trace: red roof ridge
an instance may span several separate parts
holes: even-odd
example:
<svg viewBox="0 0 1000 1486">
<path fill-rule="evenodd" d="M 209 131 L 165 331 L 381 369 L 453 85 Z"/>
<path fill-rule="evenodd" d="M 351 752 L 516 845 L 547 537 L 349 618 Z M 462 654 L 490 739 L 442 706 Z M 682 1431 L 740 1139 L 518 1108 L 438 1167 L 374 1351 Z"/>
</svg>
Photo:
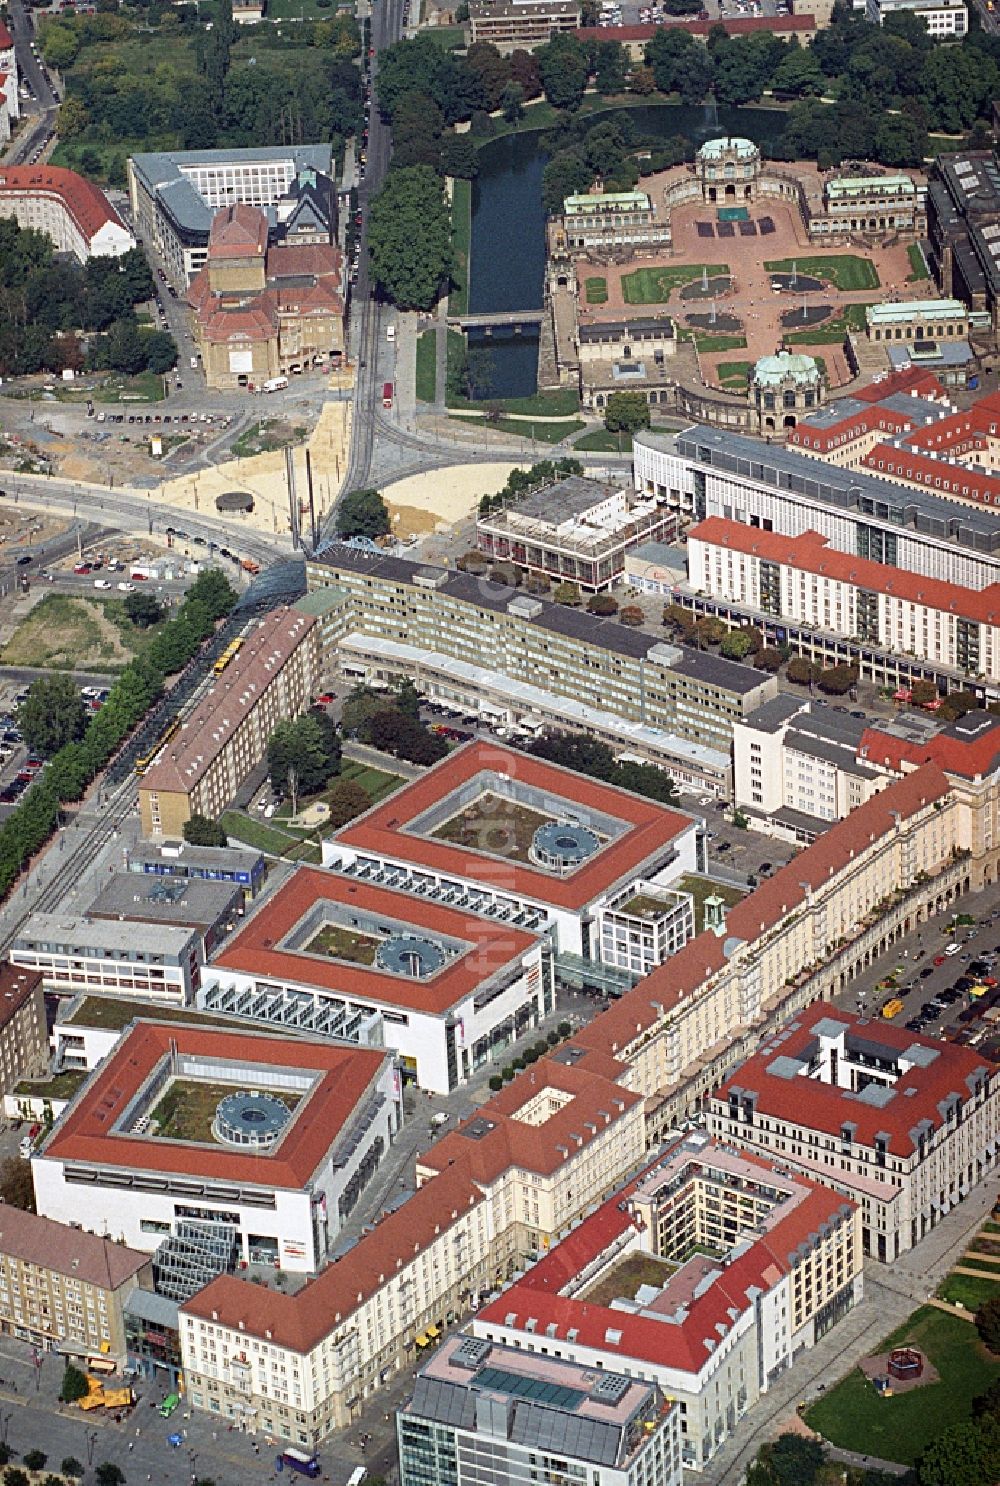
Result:
<svg viewBox="0 0 1000 1486">
<path fill-rule="evenodd" d="M 0 165 L 0 194 L 46 193 L 58 196 L 80 231 L 89 244 L 103 226 L 111 222 L 126 230 L 120 218 L 98 187 L 73 171 L 43 163 L 31 165 Z"/>
</svg>

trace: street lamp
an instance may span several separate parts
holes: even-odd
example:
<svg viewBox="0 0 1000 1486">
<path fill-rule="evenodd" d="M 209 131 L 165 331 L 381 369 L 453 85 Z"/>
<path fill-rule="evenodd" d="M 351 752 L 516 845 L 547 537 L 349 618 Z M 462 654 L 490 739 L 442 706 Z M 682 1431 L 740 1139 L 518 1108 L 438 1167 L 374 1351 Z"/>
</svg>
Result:
<svg viewBox="0 0 1000 1486">
<path fill-rule="evenodd" d="M 2 1432 L 2 1440 L 5 1447 L 8 1442 L 8 1433 L 9 1425 L 13 1418 L 13 1410 L 1 1415 L 0 1416 L 0 1432 Z"/>
<path fill-rule="evenodd" d="M 88 1466 L 92 1465 L 95 1446 L 97 1439 L 97 1429 L 91 1429 L 87 1431 L 86 1439 L 87 1447 L 87 1462 Z"/>
</svg>

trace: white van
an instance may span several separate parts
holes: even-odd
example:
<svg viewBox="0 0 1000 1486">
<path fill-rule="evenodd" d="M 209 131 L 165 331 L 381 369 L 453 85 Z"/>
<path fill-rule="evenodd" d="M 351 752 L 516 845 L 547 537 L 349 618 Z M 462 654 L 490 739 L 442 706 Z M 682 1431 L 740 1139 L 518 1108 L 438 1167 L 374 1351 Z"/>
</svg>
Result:
<svg viewBox="0 0 1000 1486">
<path fill-rule="evenodd" d="M 26 1135 L 21 1138 L 19 1149 L 20 1158 L 26 1161 L 30 1157 L 33 1147 L 33 1143 L 30 1135 Z"/>
<path fill-rule="evenodd" d="M 386 338 L 389 343 L 393 342 L 395 338 L 395 326 L 390 324 L 387 328 L 386 333 Z"/>
</svg>

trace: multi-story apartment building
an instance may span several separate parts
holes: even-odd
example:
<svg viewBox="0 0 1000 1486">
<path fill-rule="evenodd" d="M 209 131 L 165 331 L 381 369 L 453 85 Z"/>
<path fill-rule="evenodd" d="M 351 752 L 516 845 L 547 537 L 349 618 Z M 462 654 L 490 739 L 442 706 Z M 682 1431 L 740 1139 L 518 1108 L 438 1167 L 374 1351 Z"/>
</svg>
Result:
<svg viewBox="0 0 1000 1486">
<path fill-rule="evenodd" d="M 710 1128 L 721 1141 L 789 1165 L 858 1203 L 864 1252 L 888 1263 L 916 1245 L 994 1166 L 1000 1145 L 1000 1068 L 970 1049 L 910 1033 L 879 1020 L 865 1021 L 820 1005 L 799 1016 L 743 1065 L 712 1094 L 706 1111 Z"/>
<path fill-rule="evenodd" d="M 49 236 L 58 251 L 70 254 L 81 264 L 93 256 L 121 256 L 135 247 L 135 240 L 99 188 L 73 171 L 39 163 L 31 166 L 3 166 L 0 170 L 0 217 L 15 217 L 20 227 L 38 230 Z"/>
<path fill-rule="evenodd" d="M 191 929 L 145 924 L 140 932 L 130 923 L 90 919 L 57 913 L 33 913 L 16 936 L 10 950 L 11 963 L 41 972 L 45 990 L 68 997 L 83 991 L 134 994 L 147 1000 L 189 1005 L 200 983 L 202 968 L 201 936 Z"/>
<path fill-rule="evenodd" d="M 712 517 L 688 531 L 689 590 L 737 608 L 740 613 L 829 635 L 835 654 L 846 650 L 846 659 L 859 662 L 864 676 L 888 680 L 900 674 L 898 657 L 908 657 L 907 674 L 928 677 L 962 689 L 971 679 L 990 698 L 1000 685 L 1000 582 L 974 592 L 957 583 L 930 578 L 835 550 L 827 538 L 810 532 L 791 538 L 753 528 L 741 522 Z"/>
<path fill-rule="evenodd" d="M 223 207 L 245 205 L 266 210 L 273 238 L 331 242 L 337 222 L 331 144 L 319 144 L 137 154 L 128 159 L 128 187 L 133 221 L 142 239 L 161 260 L 169 282 L 181 294 L 206 262 L 213 215 Z M 310 230 L 303 239 L 296 230 L 300 213 L 306 214 Z"/>
<path fill-rule="evenodd" d="M 616 748 L 658 763 L 683 785 L 722 792 L 728 784 L 732 724 L 776 692 L 776 681 L 749 667 L 672 645 L 634 628 L 459 573 L 340 547 L 306 565 L 310 588 L 339 590 L 341 607 L 338 626 L 325 626 L 325 633 L 337 636 L 336 663 L 346 679 L 380 682 L 409 675 L 427 695 L 496 719 L 583 730 Z"/>
<path fill-rule="evenodd" d="M 783 695 L 766 704 L 734 730 L 734 804 L 746 813 L 757 828 L 800 842 L 811 842 L 835 820 L 841 819 L 885 786 L 889 777 L 860 757 L 866 722 L 792 695 Z"/>
<path fill-rule="evenodd" d="M 862 1298 L 862 1257 L 859 1213 L 854 1204 L 770 1162 L 717 1148 L 703 1131 L 673 1142 L 655 1163 L 611 1199 L 473 1320 L 474 1335 L 536 1358 L 541 1355 L 599 1371 L 623 1372 L 660 1387 L 679 1412 L 684 1468 L 705 1469 L 741 1419 L 791 1365 L 793 1358 L 828 1332 Z"/>
<path fill-rule="evenodd" d="M 539 1253 L 557 1234 L 565 1232 L 580 1209 L 580 1192 L 606 1192 L 641 1163 L 646 1148 L 643 1103 L 638 1095 L 575 1068 L 571 1058 L 558 1051 L 491 1098 L 490 1103 L 416 1159 L 417 1186 L 437 1176 L 456 1161 L 464 1163 L 494 1212 L 504 1214 L 504 1222 L 516 1224 L 518 1252 Z"/>
<path fill-rule="evenodd" d="M 930 36 L 936 40 L 948 37 L 963 38 L 968 32 L 968 10 L 964 0 L 867 0 L 866 17 L 870 23 L 882 26 L 887 15 L 903 11 L 916 16 L 924 22 Z"/>
<path fill-rule="evenodd" d="M 678 518 L 665 502 L 637 495 L 634 491 L 573 476 L 541 488 L 503 508 L 478 517 L 476 529 L 477 549 L 496 560 L 508 560 L 529 571 L 563 582 L 574 582 L 589 593 L 604 590 L 622 578 L 627 551 L 648 540 L 669 542 L 677 538 Z"/>
<path fill-rule="evenodd" d="M 254 1426 L 311 1449 L 331 1431 L 358 1417 L 364 1400 L 378 1393 L 387 1380 L 438 1337 L 443 1327 L 468 1314 L 525 1259 L 545 1248 L 620 1181 L 622 1167 L 636 1160 L 635 1106 L 612 1081 L 597 1074 L 563 1077 L 570 1070 L 537 1065 L 517 1078 L 504 1097 L 515 1104 L 520 1097 L 532 1122 L 520 1136 L 510 1179 L 496 1162 L 484 1170 L 485 1190 L 474 1173 L 478 1140 L 490 1137 L 491 1102 L 449 1139 L 461 1147 L 438 1175 L 423 1181 L 403 1206 L 388 1214 L 352 1248 L 348 1261 L 332 1265 L 295 1295 L 255 1286 L 230 1274 L 215 1280 L 181 1307 L 180 1338 L 190 1404 L 232 1420 L 252 1419 Z M 525 1176 L 551 1181 L 551 1201 L 538 1207 L 517 1192 Z M 543 1217 L 565 1214 L 565 1225 L 556 1233 L 543 1228 Z M 498 1113 L 498 1125 L 517 1116 Z M 554 1099 L 538 1099 L 551 1086 Z"/>
<path fill-rule="evenodd" d="M 754 1047 L 766 1025 L 774 1025 L 813 1000 L 842 990 L 872 959 L 971 884 L 972 868 L 957 858 L 959 822 L 948 782 L 940 768 L 931 763 L 897 780 L 832 826 L 792 861 L 722 916 L 716 927 L 698 935 L 574 1036 L 573 1044 L 598 1054 L 603 1069 L 608 1054 L 628 1067 L 621 1082 L 648 1098 L 647 1123 L 651 1142 L 699 1110 L 704 1099 Z"/>
<path fill-rule="evenodd" d="M 216 819 L 232 800 L 243 781 L 266 759 L 268 740 L 278 724 L 307 710 L 319 676 L 319 632 L 316 619 L 289 608 L 279 608 L 263 618 L 204 698 L 162 750 L 140 781 L 139 804 L 143 833 L 146 837 L 182 839 L 184 822 L 197 813 Z"/>
<path fill-rule="evenodd" d="M 472 0 L 469 10 L 472 43 L 484 42 L 494 45 L 504 54 L 520 48 L 530 50 L 549 41 L 554 33 L 574 31 L 580 25 L 581 11 L 579 0 Z"/>
<path fill-rule="evenodd" d="M 634 472 L 637 489 L 663 495 L 698 522 L 713 515 L 793 538 L 811 530 L 826 538 L 835 551 L 979 591 L 1000 579 L 1000 528 L 984 496 L 977 498 L 973 487 L 985 479 L 932 460 L 938 482 L 911 487 L 898 482 L 894 469 L 849 469 L 821 463 L 795 449 L 768 445 L 735 433 L 700 425 L 673 436 L 645 431 L 634 440 Z M 956 486 L 953 498 L 945 486 L 953 481 Z"/>
<path fill-rule="evenodd" d="M 8 1093 L 20 1079 L 40 1076 L 48 1068 L 48 1042 L 47 1023 L 41 974 L 6 963 L 0 967 L 0 1091 Z"/>
<path fill-rule="evenodd" d="M 106 1356 L 118 1361 L 124 1360 L 126 1349 L 123 1309 L 136 1288 L 153 1289 L 151 1256 L 94 1234 L 5 1204 L 0 1211 L 0 1331 L 43 1349 L 52 1348 L 75 1357 Z"/>
<path fill-rule="evenodd" d="M 500 1459 L 506 1480 L 557 1480 L 569 1486 L 682 1486 L 679 1411 L 656 1387 L 612 1371 L 596 1373 L 573 1363 L 525 1353 L 468 1335 L 449 1338 L 416 1376 L 412 1398 L 397 1415 L 401 1486 L 428 1486 L 429 1482 L 468 1486 L 494 1477 Z"/>
</svg>

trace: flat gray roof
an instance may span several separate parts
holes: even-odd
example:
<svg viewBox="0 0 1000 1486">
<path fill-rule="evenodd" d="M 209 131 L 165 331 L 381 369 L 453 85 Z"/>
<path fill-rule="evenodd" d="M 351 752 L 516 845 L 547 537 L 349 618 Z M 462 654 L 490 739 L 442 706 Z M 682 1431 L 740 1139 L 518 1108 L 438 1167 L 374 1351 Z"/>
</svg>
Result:
<svg viewBox="0 0 1000 1486">
<path fill-rule="evenodd" d="M 882 521 L 894 528 L 908 528 L 924 535 L 988 554 L 1000 551 L 1000 525 L 994 512 L 974 505 L 961 505 L 918 488 L 904 487 L 863 471 L 844 469 L 777 445 L 767 445 L 729 430 L 694 424 L 673 437 L 646 431 L 636 435 L 636 443 L 733 475 L 743 476 L 775 491 L 802 496 L 845 512 Z"/>
<path fill-rule="evenodd" d="M 167 926 L 210 927 L 228 913 L 235 913 L 243 898 L 242 888 L 234 882 L 209 880 L 197 877 L 163 877 L 137 872 L 121 872 L 109 877 L 89 906 L 88 913 L 102 918 L 122 919 Z"/>
<path fill-rule="evenodd" d="M 142 931 L 141 942 L 133 924 L 104 920 L 90 920 L 84 915 L 79 916 L 63 913 L 35 913 L 27 920 L 14 941 L 14 948 L 38 950 L 45 953 L 57 952 L 56 946 L 70 946 L 81 951 L 97 950 L 133 960 L 139 952 L 147 955 L 180 956 L 195 936 L 195 930 L 150 924 Z"/>
<path fill-rule="evenodd" d="M 128 864 L 134 868 L 146 864 L 162 866 L 165 873 L 182 873 L 188 870 L 206 871 L 245 872 L 250 874 L 264 862 L 263 853 L 248 848 L 232 847 L 204 847 L 185 843 L 167 847 L 140 840 L 128 849 Z"/>
<path fill-rule="evenodd" d="M 805 709 L 807 699 L 787 693 L 781 693 L 766 701 L 752 712 L 745 720 L 745 725 L 759 732 L 774 733 L 785 723 Z"/>
<path fill-rule="evenodd" d="M 569 476 L 532 492 L 512 502 L 511 510 L 520 516 L 526 516 L 553 526 L 576 518 L 608 498 L 620 493 L 620 487 L 577 476 Z"/>
<path fill-rule="evenodd" d="M 535 615 L 521 617 L 524 622 L 636 659 L 667 660 L 675 674 L 691 677 L 741 696 L 764 684 L 768 676 L 753 668 L 708 652 L 688 649 L 637 629 L 534 595 L 521 595 L 538 607 Z M 436 568 L 403 558 L 367 553 L 343 544 L 335 544 L 317 553 L 314 562 L 334 569 L 362 574 L 413 587 L 419 574 L 433 580 L 437 592 L 496 613 L 507 612 L 513 594 L 503 585 L 485 583 L 471 574 Z M 660 654 L 650 656 L 655 648 Z"/>
<path fill-rule="evenodd" d="M 242 163 L 291 161 L 294 175 L 307 168 L 330 176 L 332 160 L 332 144 L 319 144 L 255 148 L 210 150 L 146 152 L 131 156 L 133 169 L 149 193 L 157 197 L 178 226 L 190 233 L 208 233 L 215 210 L 207 204 L 183 172 L 185 168 Z"/>
</svg>

